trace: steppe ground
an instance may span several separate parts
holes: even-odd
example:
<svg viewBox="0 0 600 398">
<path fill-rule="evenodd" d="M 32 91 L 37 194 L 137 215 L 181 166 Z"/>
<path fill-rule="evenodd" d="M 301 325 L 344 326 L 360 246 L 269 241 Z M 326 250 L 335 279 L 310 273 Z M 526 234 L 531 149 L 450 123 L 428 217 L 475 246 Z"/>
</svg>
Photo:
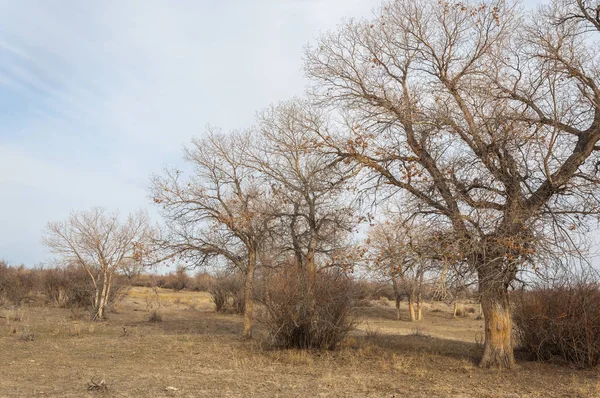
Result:
<svg viewBox="0 0 600 398">
<path fill-rule="evenodd" d="M 521 359 L 517 370 L 501 371 L 479 369 L 475 364 L 481 352 L 482 322 L 470 314 L 464 318 L 453 318 L 451 306 L 444 303 L 425 304 L 424 321 L 412 323 L 406 319 L 396 321 L 392 302 L 379 301 L 360 309 L 361 323 L 337 351 L 315 352 L 269 348 L 266 331 L 258 324 L 253 342 L 239 339 L 242 321 L 239 315 L 215 314 L 208 293 L 159 291 L 163 322 L 148 323 L 150 305 L 157 305 L 152 289 L 134 288 L 114 312 L 109 313 L 107 322 L 90 322 L 78 311 L 31 304 L 20 309 L 0 309 L 0 397 L 298 397 L 600 397 L 600 370 L 578 370 L 561 363 L 542 364 Z"/>
</svg>

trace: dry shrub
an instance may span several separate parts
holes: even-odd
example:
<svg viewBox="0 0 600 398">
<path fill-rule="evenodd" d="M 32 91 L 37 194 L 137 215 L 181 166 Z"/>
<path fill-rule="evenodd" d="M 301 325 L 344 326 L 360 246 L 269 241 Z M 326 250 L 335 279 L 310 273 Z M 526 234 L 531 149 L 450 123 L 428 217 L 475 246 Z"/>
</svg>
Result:
<svg viewBox="0 0 600 398">
<path fill-rule="evenodd" d="M 385 283 L 381 283 L 373 281 L 363 280 L 356 280 L 352 282 L 356 285 L 355 286 L 357 299 L 360 301 L 376 301 L 382 298 L 388 298 L 393 301 L 394 295 L 392 287 Z"/>
<path fill-rule="evenodd" d="M 219 312 L 243 314 L 245 307 L 244 284 L 244 277 L 240 274 L 221 274 L 214 278 L 208 290 L 215 305 L 215 310 Z"/>
<path fill-rule="evenodd" d="M 148 320 L 149 322 L 153 323 L 157 323 L 162 322 L 163 319 L 161 314 L 157 310 L 153 310 L 150 314 Z"/>
<path fill-rule="evenodd" d="M 286 348 L 311 349 L 334 349 L 354 326 L 354 311 L 356 300 L 354 285 L 344 274 L 332 273 L 323 273 L 318 275 L 311 293 L 309 294 L 305 277 L 292 270 L 286 270 L 272 277 L 268 286 L 268 298 L 265 302 L 266 313 L 263 321 L 267 327 L 274 346 Z"/>
<path fill-rule="evenodd" d="M 454 309 L 454 317 L 466 317 L 467 315 L 463 304 L 460 304 L 456 303 Z"/>
<path fill-rule="evenodd" d="M 214 280 L 214 276 L 210 275 L 209 273 L 203 272 L 199 272 L 194 276 L 193 287 L 193 291 L 199 291 L 208 292 Z"/>
<path fill-rule="evenodd" d="M 171 289 L 177 291 L 193 288 L 194 282 L 187 273 L 185 266 L 177 266 L 176 270 L 165 275 L 155 276 L 146 276 L 140 275 L 140 278 L 137 278 L 136 285 L 145 285 L 150 287 L 155 286 L 165 289 Z"/>
<path fill-rule="evenodd" d="M 222 280 L 218 278 L 210 285 L 209 291 L 212 300 L 215 305 L 215 310 L 218 312 L 224 312 L 227 304 L 228 298 L 228 291 L 225 286 Z"/>
<path fill-rule="evenodd" d="M 85 308 L 93 306 L 95 289 L 87 272 L 83 269 L 75 267 L 67 267 L 65 268 L 54 268 L 45 270 L 43 278 L 43 290 L 48 300 L 58 306 L 66 308 L 79 307 Z"/>
<path fill-rule="evenodd" d="M 36 276 L 34 271 L 26 268 L 22 265 L 18 267 L 10 267 L 7 262 L 0 260 L 0 305 L 9 304 L 19 306 L 24 299 L 28 297 L 31 292 L 36 289 Z"/>
<path fill-rule="evenodd" d="M 117 312 L 117 307 L 125 298 L 129 293 L 131 286 L 127 277 L 123 275 L 116 275 L 113 277 L 111 289 L 108 299 L 107 310 L 113 312 Z"/>
<path fill-rule="evenodd" d="M 87 272 L 80 267 L 72 267 L 46 269 L 42 271 L 42 290 L 48 301 L 60 307 L 67 308 L 79 307 L 84 308 L 89 308 L 93 306 L 95 295 L 95 288 L 91 279 Z M 129 285 L 125 276 L 118 275 L 113 278 L 113 280 L 107 306 L 107 310 L 112 310 L 127 294 L 129 290 Z"/>
<path fill-rule="evenodd" d="M 570 285 L 555 287 L 546 287 L 530 291 L 515 294 L 515 306 L 513 313 L 515 327 L 518 340 L 522 348 L 531 353 L 537 360 L 546 361 L 557 356 L 580 367 L 593 367 L 600 364 L 600 285 L 595 283 L 577 283 Z"/>
</svg>

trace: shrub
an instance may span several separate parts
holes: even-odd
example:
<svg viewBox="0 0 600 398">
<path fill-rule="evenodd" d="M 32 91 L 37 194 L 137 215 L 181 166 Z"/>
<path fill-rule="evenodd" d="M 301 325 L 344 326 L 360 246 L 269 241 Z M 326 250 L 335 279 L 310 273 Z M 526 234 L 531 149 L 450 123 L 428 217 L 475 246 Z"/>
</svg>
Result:
<svg viewBox="0 0 600 398">
<path fill-rule="evenodd" d="M 194 291 L 199 291 L 208 292 L 214 280 L 213 276 L 205 272 L 198 272 L 194 277 L 193 283 L 193 287 L 192 287 Z"/>
<path fill-rule="evenodd" d="M 225 286 L 224 281 L 220 278 L 216 278 L 209 288 L 209 292 L 212 300 L 215 305 L 215 310 L 218 312 L 224 312 L 227 304 L 228 298 L 228 291 Z"/>
<path fill-rule="evenodd" d="M 33 270 L 26 269 L 23 265 L 16 267 L 11 267 L 4 261 L 0 261 L 0 305 L 7 303 L 17 306 L 19 306 L 24 299 L 36 288 L 36 276 Z"/>
<path fill-rule="evenodd" d="M 267 311 L 263 321 L 266 325 L 274 345 L 285 348 L 312 349 L 334 349 L 354 326 L 353 310 L 356 302 L 356 298 L 352 282 L 344 274 L 323 273 L 318 275 L 311 295 L 309 294 L 305 277 L 292 270 L 286 270 L 272 277 L 268 286 L 268 299 L 264 303 Z"/>
<path fill-rule="evenodd" d="M 245 309 L 244 286 L 244 277 L 239 274 L 224 274 L 216 276 L 210 285 L 209 290 L 212 300 L 215 304 L 215 308 L 217 312 L 228 312 L 232 313 L 243 314 Z"/>
<path fill-rule="evenodd" d="M 557 356 L 580 367 L 593 367 L 600 364 L 600 288 L 599 284 L 583 283 L 578 283 L 570 286 L 547 287 L 520 293 L 515 295 L 513 315 L 517 338 L 522 348 L 531 353 L 537 360 L 545 361 Z"/>
<path fill-rule="evenodd" d="M 43 275 L 43 291 L 47 299 L 51 302 L 60 307 L 68 307 L 66 308 L 78 307 L 87 308 L 93 306 L 95 293 L 95 288 L 89 276 L 85 270 L 75 267 L 68 267 L 64 268 L 54 268 L 45 270 Z"/>
<path fill-rule="evenodd" d="M 95 288 L 89 275 L 84 269 L 76 267 L 67 267 L 63 268 L 53 268 L 42 271 L 42 290 L 45 295 L 47 300 L 60 307 L 71 308 L 75 307 L 88 308 L 93 306 L 95 295 Z M 108 300 L 107 309 L 111 309 L 126 296 L 129 288 L 126 276 L 114 275 L 110 293 Z"/>
<path fill-rule="evenodd" d="M 157 323 L 162 322 L 163 319 L 161 313 L 156 310 L 154 310 L 150 313 L 148 321 L 152 323 Z"/>
</svg>

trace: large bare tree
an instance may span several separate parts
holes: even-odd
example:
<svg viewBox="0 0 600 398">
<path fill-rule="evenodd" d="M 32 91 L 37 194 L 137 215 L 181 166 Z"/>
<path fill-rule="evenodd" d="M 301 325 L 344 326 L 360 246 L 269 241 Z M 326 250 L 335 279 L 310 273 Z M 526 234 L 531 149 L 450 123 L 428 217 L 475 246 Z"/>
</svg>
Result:
<svg viewBox="0 0 600 398">
<path fill-rule="evenodd" d="M 250 134 L 239 132 L 225 133 L 209 130 L 205 138 L 193 140 L 192 145 L 185 149 L 185 159 L 193 169 L 188 177 L 181 170 L 166 170 L 164 175 L 152 177 L 151 193 L 155 203 L 159 205 L 166 227 L 158 245 L 166 257 L 179 257 L 191 262 L 195 266 L 205 264 L 215 258 L 225 259 L 241 271 L 245 276 L 244 296 L 245 300 L 243 336 L 249 338 L 252 334 L 253 308 L 253 284 L 259 253 L 269 235 L 271 215 L 268 192 L 260 183 L 254 170 L 246 166 L 245 156 L 251 139 Z"/>
<path fill-rule="evenodd" d="M 512 327 L 508 291 L 519 270 L 543 250 L 561 249 L 558 245 L 574 243 L 572 235 L 585 227 L 585 215 L 597 214 L 598 141 L 600 137 L 600 74 L 598 4 L 583 0 L 558 2 L 536 10 L 531 16 L 507 1 L 463 2 L 399 0 L 386 2 L 371 21 L 351 21 L 324 36 L 306 52 L 306 72 L 314 81 L 314 99 L 321 104 L 330 106 L 341 114 L 343 133 L 320 132 L 322 144 L 338 156 L 360 164 L 398 192 L 413 215 L 452 229 L 461 259 L 477 274 L 485 323 L 485 344 L 480 366 L 507 368 L 513 366 Z"/>
<path fill-rule="evenodd" d="M 124 222 L 120 221 L 118 212 L 109 213 L 103 208 L 96 207 L 86 212 L 74 212 L 64 221 L 50 222 L 47 226 L 43 236 L 43 242 L 57 258 L 58 262 L 64 265 L 73 265 L 83 268 L 89 275 L 95 288 L 94 303 L 94 319 L 100 320 L 104 318 L 106 308 L 110 295 L 114 275 L 124 267 L 128 267 L 133 263 L 142 264 L 144 255 L 149 247 L 151 235 L 147 214 L 142 211 L 129 215 Z"/>
</svg>

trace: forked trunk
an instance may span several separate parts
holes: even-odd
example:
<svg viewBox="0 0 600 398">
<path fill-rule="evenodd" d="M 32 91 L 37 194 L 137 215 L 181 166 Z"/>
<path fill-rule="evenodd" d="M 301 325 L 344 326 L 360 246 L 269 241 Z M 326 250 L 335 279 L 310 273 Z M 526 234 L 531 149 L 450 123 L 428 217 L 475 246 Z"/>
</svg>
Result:
<svg viewBox="0 0 600 398">
<path fill-rule="evenodd" d="M 484 317 L 485 338 L 484 351 L 480 364 L 481 367 L 490 368 L 509 369 L 515 364 L 512 342 L 512 321 L 507 287 L 501 286 L 490 286 L 486 283 L 480 283 L 481 305 Z"/>
<path fill-rule="evenodd" d="M 251 251 L 249 254 L 247 267 L 246 272 L 246 276 L 244 292 L 245 305 L 244 312 L 244 324 L 243 328 L 242 337 L 250 339 L 252 336 L 253 308 L 254 304 L 253 299 L 253 282 L 256 263 L 256 257 L 255 253 Z"/>
</svg>

